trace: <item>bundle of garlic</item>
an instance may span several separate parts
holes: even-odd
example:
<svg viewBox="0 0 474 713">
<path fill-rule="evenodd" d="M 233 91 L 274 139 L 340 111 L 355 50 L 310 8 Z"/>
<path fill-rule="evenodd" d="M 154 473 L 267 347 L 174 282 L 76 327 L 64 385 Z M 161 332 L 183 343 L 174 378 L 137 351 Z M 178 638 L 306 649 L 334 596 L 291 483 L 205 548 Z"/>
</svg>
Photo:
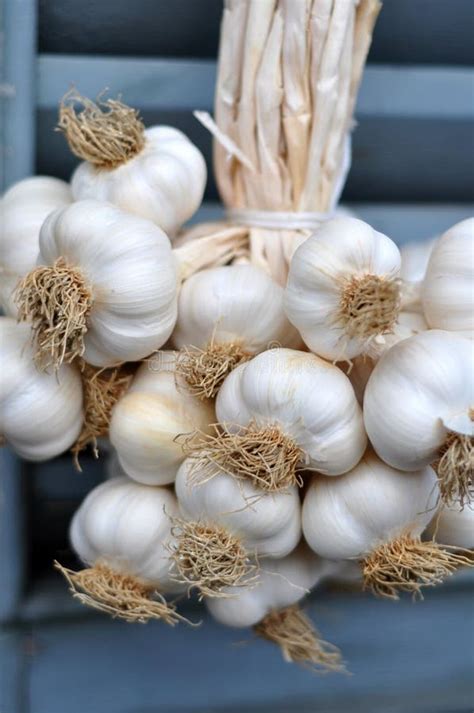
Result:
<svg viewBox="0 0 474 713">
<path fill-rule="evenodd" d="M 13 296 L 14 290 L 19 280 L 35 266 L 39 248 L 39 235 L 41 226 L 49 213 L 72 202 L 72 195 L 68 184 L 56 178 L 45 176 L 35 176 L 18 182 L 7 191 L 0 201 L 0 276 L 1 280 L 0 293 L 0 305 L 8 315 L 15 316 L 17 312 Z"/>
<path fill-rule="evenodd" d="M 226 0 L 221 30 L 217 82 L 215 96 L 215 124 L 209 115 L 197 111 L 196 116 L 214 135 L 214 169 L 221 197 L 226 207 L 229 223 L 240 227 L 248 243 L 250 262 L 268 272 L 281 285 L 285 284 L 289 262 L 294 249 L 309 235 L 311 230 L 335 210 L 351 161 L 350 135 L 356 98 L 374 25 L 380 8 L 379 0 L 346 1 L 331 3 L 307 0 Z M 213 229 L 210 225 L 203 225 L 201 235 Z"/>
</svg>

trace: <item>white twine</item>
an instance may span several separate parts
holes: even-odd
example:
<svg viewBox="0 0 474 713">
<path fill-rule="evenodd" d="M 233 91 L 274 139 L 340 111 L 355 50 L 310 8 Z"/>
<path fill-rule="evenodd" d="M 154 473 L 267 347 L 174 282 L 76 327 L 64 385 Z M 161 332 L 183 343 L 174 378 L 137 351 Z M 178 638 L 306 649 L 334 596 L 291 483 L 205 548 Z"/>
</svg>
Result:
<svg viewBox="0 0 474 713">
<path fill-rule="evenodd" d="M 232 223 L 252 227 L 257 227 L 280 230 L 313 230 L 319 227 L 321 223 L 333 217 L 334 213 L 304 212 L 284 212 L 263 210 L 241 209 L 228 209 L 226 212 L 226 218 Z"/>
</svg>

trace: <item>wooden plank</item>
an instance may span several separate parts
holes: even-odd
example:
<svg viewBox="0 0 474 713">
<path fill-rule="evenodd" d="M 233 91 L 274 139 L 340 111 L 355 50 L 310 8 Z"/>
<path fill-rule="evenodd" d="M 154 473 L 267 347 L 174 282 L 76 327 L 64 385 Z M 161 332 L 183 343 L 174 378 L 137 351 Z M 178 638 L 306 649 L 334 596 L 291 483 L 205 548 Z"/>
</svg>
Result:
<svg viewBox="0 0 474 713">
<path fill-rule="evenodd" d="M 23 463 L 6 447 L 0 449 L 0 567 L 1 575 L 0 598 L 0 622 L 15 619 L 19 611 L 25 587 L 26 571 L 26 523 L 25 492 L 23 478 Z"/>
</svg>

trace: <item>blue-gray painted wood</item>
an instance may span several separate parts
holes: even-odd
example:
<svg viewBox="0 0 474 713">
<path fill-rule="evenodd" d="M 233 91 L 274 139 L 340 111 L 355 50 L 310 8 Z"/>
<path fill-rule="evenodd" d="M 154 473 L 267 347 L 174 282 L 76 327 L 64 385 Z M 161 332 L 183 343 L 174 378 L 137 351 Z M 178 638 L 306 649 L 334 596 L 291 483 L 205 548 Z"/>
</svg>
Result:
<svg viewBox="0 0 474 713">
<path fill-rule="evenodd" d="M 37 29 L 36 0 L 6 0 L 2 8 L 4 34 L 2 40 L 3 69 L 0 88 L 0 100 L 1 110 L 0 133 L 1 138 L 0 151 L 1 172 L 0 177 L 0 190 L 16 181 L 33 173 L 35 164 L 35 142 L 36 134 L 35 125 L 36 37 Z"/>
<path fill-rule="evenodd" d="M 26 688 L 24 675 L 27 664 L 27 640 L 23 632 L 16 630 L 0 629 L 0 713 L 27 713 L 25 706 L 25 700 L 28 695 Z"/>
</svg>

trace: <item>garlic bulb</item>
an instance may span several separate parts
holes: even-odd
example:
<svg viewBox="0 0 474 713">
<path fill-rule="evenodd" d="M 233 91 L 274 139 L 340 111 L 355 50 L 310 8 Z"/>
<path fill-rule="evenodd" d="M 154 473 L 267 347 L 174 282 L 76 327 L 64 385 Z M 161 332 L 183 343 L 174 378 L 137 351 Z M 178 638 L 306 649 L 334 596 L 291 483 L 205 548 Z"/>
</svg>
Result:
<svg viewBox="0 0 474 713">
<path fill-rule="evenodd" d="M 352 468 L 362 456 L 366 445 L 366 440 L 361 411 L 349 380 L 340 369 L 312 354 L 289 349 L 278 348 L 269 350 L 240 365 L 226 379 L 216 399 L 216 414 L 222 429 L 217 436 L 198 439 L 196 446 L 196 458 L 201 448 L 203 461 L 210 459 L 232 474 L 250 478 L 265 490 L 285 489 L 288 485 L 301 484 L 300 470 L 304 468 L 315 469 L 327 475 L 338 475 Z"/>
<path fill-rule="evenodd" d="M 32 320 L 40 364 L 57 366 L 63 361 L 70 361 L 79 355 L 94 366 L 112 366 L 122 361 L 140 360 L 165 343 L 173 329 L 177 314 L 177 276 L 176 261 L 166 235 L 150 221 L 128 214 L 112 205 L 93 200 L 75 203 L 50 215 L 41 228 L 38 268 L 29 273 L 20 284 L 16 294 L 20 318 Z"/>
<path fill-rule="evenodd" d="M 300 504 L 297 488 L 293 487 L 282 493 L 263 493 L 249 480 L 238 481 L 231 475 L 215 467 L 210 471 L 191 459 L 186 459 L 178 470 L 175 487 L 178 500 L 184 520 L 181 524 L 174 555 L 176 566 L 182 581 L 210 596 L 218 596 L 226 586 L 245 586 L 255 569 L 250 563 L 250 557 L 258 556 L 276 558 L 284 557 L 294 549 L 301 539 Z"/>
<path fill-rule="evenodd" d="M 191 394 L 177 377 L 175 371 L 175 352 L 160 351 L 140 367 L 128 391 L 119 401 L 113 410 L 109 430 L 109 437 L 116 450 L 119 462 L 128 475 L 139 482 L 152 485 L 162 485 L 174 482 L 177 469 L 185 457 L 181 444 L 176 440 L 178 436 L 196 430 L 207 432 L 209 424 L 215 421 L 214 409 L 210 403 L 201 401 Z"/>
<path fill-rule="evenodd" d="M 13 298 L 14 289 L 20 278 L 35 266 L 39 248 L 39 233 L 42 224 L 49 213 L 72 202 L 72 195 L 68 184 L 56 178 L 45 176 L 35 176 L 18 182 L 6 192 L 0 202 L 0 274 L 1 278 L 0 297 L 0 305 L 8 315 L 16 316 L 17 311 Z"/>
<path fill-rule="evenodd" d="M 174 235 L 182 224 L 192 216 L 201 203 L 207 178 L 206 164 L 200 151 L 180 130 L 167 126 L 157 126 L 145 129 L 136 111 L 117 100 L 107 100 L 96 104 L 73 91 L 65 96 L 61 105 L 59 127 L 64 131 L 70 148 L 75 155 L 84 160 L 75 171 L 71 180 L 72 191 L 75 200 L 94 198 L 112 203 L 124 210 L 152 221 L 170 235 Z M 82 111 L 76 112 L 75 105 L 82 106 Z"/>
<path fill-rule="evenodd" d="M 285 296 L 285 307 L 288 318 L 298 329 L 308 347 L 318 355 L 331 360 L 351 359 L 366 352 L 369 345 L 375 338 L 391 332 L 397 320 L 401 302 L 399 275 L 401 258 L 398 248 L 388 237 L 376 231 L 364 222 L 354 218 L 336 218 L 325 223 L 318 229 L 296 250 L 291 262 Z"/>
<path fill-rule="evenodd" d="M 250 587 L 242 587 L 227 598 L 206 598 L 206 605 L 213 618 L 226 626 L 239 627 L 253 626 L 258 635 L 279 645 L 286 661 L 311 664 L 318 670 L 344 670 L 340 654 L 337 648 L 321 640 L 308 619 L 296 605 L 308 592 L 324 579 L 337 571 L 341 565 L 316 557 L 304 544 L 286 557 L 278 560 L 261 560 L 261 569 L 257 585 Z"/>
<path fill-rule="evenodd" d="M 272 346 L 300 345 L 301 340 L 286 318 L 283 309 L 283 289 L 261 270 L 249 264 L 239 264 L 200 271 L 184 282 L 180 292 L 178 304 L 178 318 L 172 338 L 174 343 L 182 352 L 178 367 L 192 392 L 201 397 L 206 398 L 215 396 L 226 375 L 239 363 Z"/>
<path fill-rule="evenodd" d="M 173 625 L 180 618 L 172 606 L 166 603 L 162 594 L 179 590 L 179 586 L 173 581 L 170 572 L 170 562 L 167 547 L 172 540 L 171 522 L 178 510 L 176 499 L 172 491 L 164 488 L 146 486 L 122 477 L 115 477 L 99 485 L 90 492 L 74 516 L 70 530 L 71 546 L 88 568 L 78 572 L 65 569 L 56 563 L 57 568 L 64 574 L 73 593 L 82 603 L 128 621 L 146 621 L 152 618 L 161 619 Z"/>
<path fill-rule="evenodd" d="M 40 373 L 34 366 L 31 350 L 28 344 L 30 333 L 28 325 L 17 324 L 12 318 L 0 317 L 0 361 L 2 365 L 0 381 L 0 434 L 20 456 L 29 460 L 40 461 L 55 457 L 69 448 L 75 441 L 81 430 L 83 417 L 82 408 L 82 389 L 79 371 L 73 366 L 63 365 L 56 374 Z"/>
<path fill-rule="evenodd" d="M 421 542 L 420 536 L 432 518 L 438 494 L 435 472 L 429 467 L 410 473 L 399 471 L 382 462 L 376 455 L 369 451 L 354 469 L 338 478 L 313 477 L 303 502 L 303 534 L 310 548 L 322 557 L 330 559 L 361 559 L 365 585 L 377 594 L 397 599 L 399 590 L 419 594 L 421 587 L 434 585 L 453 572 L 457 566 L 467 563 L 465 556 L 450 552 L 432 542 Z"/>
<path fill-rule="evenodd" d="M 434 517 L 427 530 L 426 535 L 438 541 L 451 546 L 469 549 L 474 549 L 474 509 L 467 507 L 462 508 L 458 505 L 454 505 L 450 506 L 442 505 L 438 512 Z"/>
<path fill-rule="evenodd" d="M 425 277 L 427 267 L 436 238 L 427 240 L 406 243 L 400 248 L 401 260 L 401 270 L 400 275 L 403 280 L 409 283 L 420 283 Z"/>
<path fill-rule="evenodd" d="M 431 253 L 422 287 L 422 305 L 429 327 L 457 332 L 471 339 L 474 334 L 474 218 L 470 218 L 455 225 L 442 235 L 436 242 Z"/>
<path fill-rule="evenodd" d="M 472 367 L 472 344 L 469 340 L 441 330 L 429 330 L 400 342 L 383 355 L 369 378 L 364 397 L 364 419 L 369 439 L 380 457 L 393 467 L 408 471 L 416 470 L 436 461 L 440 489 L 443 500 L 449 504 L 459 500 L 462 504 L 473 497 L 472 475 L 474 466 L 474 383 Z"/>
</svg>

